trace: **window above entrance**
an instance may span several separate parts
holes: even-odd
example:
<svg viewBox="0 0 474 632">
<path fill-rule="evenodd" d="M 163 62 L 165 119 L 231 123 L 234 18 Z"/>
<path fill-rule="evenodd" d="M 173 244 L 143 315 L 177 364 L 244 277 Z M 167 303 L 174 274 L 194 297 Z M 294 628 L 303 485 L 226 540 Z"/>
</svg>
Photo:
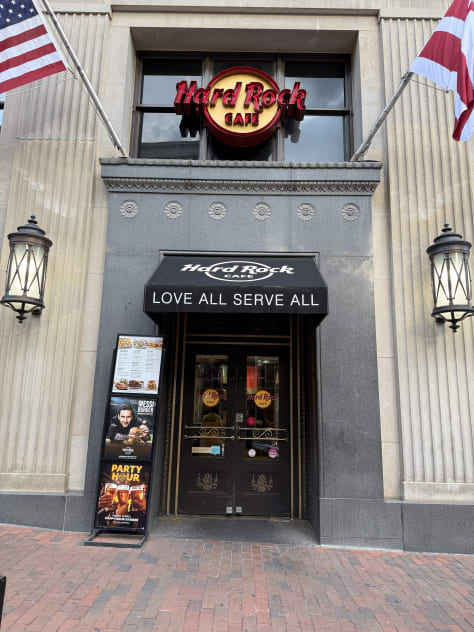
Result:
<svg viewBox="0 0 474 632">
<path fill-rule="evenodd" d="M 349 158 L 351 151 L 351 138 L 350 125 L 351 103 L 348 56 L 288 57 L 266 56 L 222 56 L 166 57 L 148 53 L 140 56 L 135 109 L 135 136 L 133 144 L 137 157 L 146 158 L 218 160 L 299 161 L 342 161 Z M 187 90 L 194 84 L 194 90 L 204 92 L 216 76 L 234 68 L 256 69 L 273 84 L 276 100 L 281 96 L 281 116 L 261 142 L 249 146 L 239 141 L 228 143 L 227 139 L 210 132 L 209 120 L 204 126 L 205 117 L 199 115 L 196 99 L 189 104 L 183 96 L 181 112 L 176 113 L 177 84 L 184 82 Z M 236 129 L 235 132 L 254 131 L 259 122 L 251 116 L 253 103 L 252 99 L 243 106 L 241 123 L 235 104 L 223 103 L 230 119 L 241 128 L 253 126 L 251 130 Z M 300 116 L 294 115 L 294 108 L 287 104 L 295 94 L 296 86 L 306 92 L 304 99 L 304 111 Z M 268 112 L 273 95 L 269 95 L 270 99 L 260 114 L 260 122 Z M 212 104 L 212 93 L 206 98 L 213 109 L 218 110 L 219 102 Z M 262 90 L 268 87 L 263 79 Z M 275 102 L 276 110 L 280 101 Z M 237 85 L 238 76 L 233 84 Z"/>
</svg>

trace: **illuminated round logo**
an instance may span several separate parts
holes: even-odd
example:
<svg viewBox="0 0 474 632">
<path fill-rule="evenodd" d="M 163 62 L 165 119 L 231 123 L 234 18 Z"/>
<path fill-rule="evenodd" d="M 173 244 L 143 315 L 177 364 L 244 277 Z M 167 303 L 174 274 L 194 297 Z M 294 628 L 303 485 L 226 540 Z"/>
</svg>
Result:
<svg viewBox="0 0 474 632">
<path fill-rule="evenodd" d="M 217 390 L 213 389 L 208 389 L 203 392 L 202 396 L 202 400 L 205 406 L 209 407 L 213 407 L 217 405 L 219 402 L 219 394 Z"/>
<path fill-rule="evenodd" d="M 280 124 L 280 107 L 277 100 L 279 92 L 279 88 L 273 79 L 264 72 L 250 68 L 243 67 L 230 69 L 218 74 L 209 84 L 208 88 L 212 90 L 213 95 L 222 94 L 222 98 L 211 99 L 208 105 L 204 109 L 207 125 L 211 133 L 222 142 L 236 146 L 247 147 L 258 145 L 270 138 Z"/>
<path fill-rule="evenodd" d="M 271 396 L 269 392 L 265 390 L 260 390 L 255 394 L 255 398 L 254 400 L 257 407 L 264 409 L 269 407 L 271 403 Z"/>
<path fill-rule="evenodd" d="M 195 81 L 188 83 L 184 80 L 178 83 L 174 105 L 176 114 L 192 115 L 196 112 L 204 117 L 204 122 L 213 136 L 222 143 L 236 147 L 250 147 L 258 145 L 268 140 L 279 126 L 282 116 L 292 117 L 300 121 L 304 118 L 306 90 L 300 88 L 300 83 L 296 81 L 292 89 L 280 89 L 272 77 L 260 70 L 249 67 L 235 67 L 223 71 L 214 77 L 206 88 L 198 88 Z"/>
</svg>

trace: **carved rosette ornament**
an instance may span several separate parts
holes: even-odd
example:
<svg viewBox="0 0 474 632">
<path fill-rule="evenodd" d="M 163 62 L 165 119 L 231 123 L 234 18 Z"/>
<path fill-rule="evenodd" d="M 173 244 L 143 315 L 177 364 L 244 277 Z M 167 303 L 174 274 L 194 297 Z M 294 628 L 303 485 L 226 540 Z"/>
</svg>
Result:
<svg viewBox="0 0 474 632">
<path fill-rule="evenodd" d="M 360 208 L 357 204 L 353 203 L 348 203 L 343 206 L 342 211 L 341 211 L 344 218 L 348 221 L 355 221 L 359 218 L 360 214 Z"/>
<path fill-rule="evenodd" d="M 306 221 L 312 220 L 315 214 L 315 208 L 312 204 L 308 203 L 301 203 L 297 208 L 297 215 L 301 220 Z"/>
<path fill-rule="evenodd" d="M 224 203 L 219 202 L 215 202 L 210 205 L 208 211 L 209 214 L 212 219 L 219 220 L 223 219 L 227 212 L 227 209 Z"/>
<path fill-rule="evenodd" d="M 256 479 L 254 473 L 252 476 L 251 485 L 252 489 L 260 493 L 263 493 L 271 491 L 273 487 L 273 480 L 271 475 L 267 476 L 264 474 L 259 474 Z"/>
<path fill-rule="evenodd" d="M 262 202 L 255 205 L 252 212 L 253 216 L 258 220 L 262 221 L 270 217 L 272 212 L 271 207 L 267 204 Z"/>
<path fill-rule="evenodd" d="M 167 217 L 171 219 L 175 219 L 179 217 L 183 212 L 184 208 L 179 202 L 175 201 L 169 201 L 164 208 L 164 212 Z"/>
<path fill-rule="evenodd" d="M 132 200 L 124 200 L 120 206 L 120 212 L 124 217 L 131 218 L 135 217 L 138 214 L 139 210 L 138 206 L 136 202 Z"/>
<path fill-rule="evenodd" d="M 197 488 L 203 491 L 211 491 L 215 490 L 218 486 L 219 481 L 216 473 L 213 477 L 212 473 L 199 473 L 196 480 L 196 484 Z"/>
</svg>

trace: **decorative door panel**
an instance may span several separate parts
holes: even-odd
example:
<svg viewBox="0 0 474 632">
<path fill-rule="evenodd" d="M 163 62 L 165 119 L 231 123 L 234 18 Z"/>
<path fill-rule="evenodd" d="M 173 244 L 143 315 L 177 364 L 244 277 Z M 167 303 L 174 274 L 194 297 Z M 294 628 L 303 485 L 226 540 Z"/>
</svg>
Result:
<svg viewBox="0 0 474 632">
<path fill-rule="evenodd" d="M 229 355 L 218 350 L 214 353 L 206 350 L 202 353 L 192 347 L 187 354 L 184 381 L 184 392 L 181 440 L 182 445 L 181 454 L 179 511 L 194 514 L 224 514 L 232 496 L 232 473 L 235 431 L 234 424 L 230 423 L 228 374 L 229 368 Z"/>
<path fill-rule="evenodd" d="M 235 503 L 237 508 L 242 507 L 245 515 L 263 515 L 284 516 L 289 514 L 289 381 L 287 371 L 288 364 L 286 356 L 282 351 L 251 351 L 244 355 L 245 416 L 242 424 L 238 427 L 236 440 L 235 469 Z"/>
<path fill-rule="evenodd" d="M 252 345 L 240 346 L 230 344 L 217 347 L 210 345 L 190 345 L 186 358 L 182 422 L 181 427 L 181 462 L 179 482 L 179 512 L 193 514 L 227 514 L 289 516 L 289 384 L 287 352 L 285 348 L 264 348 Z"/>
</svg>

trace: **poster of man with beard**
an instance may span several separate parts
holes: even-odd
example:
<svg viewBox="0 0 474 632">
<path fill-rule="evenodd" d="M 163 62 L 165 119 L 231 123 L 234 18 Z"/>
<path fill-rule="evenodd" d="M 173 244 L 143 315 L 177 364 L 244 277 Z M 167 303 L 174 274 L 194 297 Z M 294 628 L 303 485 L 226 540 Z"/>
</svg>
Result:
<svg viewBox="0 0 474 632">
<path fill-rule="evenodd" d="M 104 458 L 113 458 L 127 461 L 142 460 L 151 460 L 155 418 L 156 400 L 148 398 L 130 398 L 111 396 L 109 407 L 109 416 L 105 439 L 104 452 Z"/>
</svg>

